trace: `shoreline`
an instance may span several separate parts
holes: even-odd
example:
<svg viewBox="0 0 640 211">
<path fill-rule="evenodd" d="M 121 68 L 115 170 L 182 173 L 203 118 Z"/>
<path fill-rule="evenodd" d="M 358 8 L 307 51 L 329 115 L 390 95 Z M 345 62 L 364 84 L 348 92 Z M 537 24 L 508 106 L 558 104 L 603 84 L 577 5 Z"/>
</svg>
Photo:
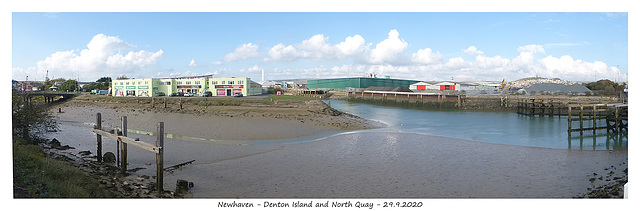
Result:
<svg viewBox="0 0 640 211">
<path fill-rule="evenodd" d="M 328 197 L 377 198 L 505 198 L 509 197 L 534 198 L 606 197 L 611 195 L 589 195 L 607 187 L 605 175 L 601 168 L 611 165 L 626 167 L 628 152 L 594 152 L 507 145 L 419 134 L 354 132 L 325 138 L 319 141 L 290 145 L 250 146 L 224 145 L 199 141 L 187 142 L 174 141 L 168 161 L 169 165 L 192 159 L 197 161 L 178 172 L 165 175 L 165 190 L 171 190 L 174 179 L 186 179 L 195 183 L 197 187 L 185 197 L 205 198 L 227 198 L 231 197 L 250 198 Z M 89 124 L 96 118 L 90 115 L 101 109 L 110 110 L 110 105 L 98 107 L 79 105 L 63 107 L 64 120 Z M 145 114 L 135 116 L 155 116 L 145 121 L 153 123 L 160 115 L 171 119 L 211 118 L 206 111 L 199 115 L 197 109 L 171 115 L 143 110 Z M 555 190 L 552 186 L 541 181 L 551 180 L 557 185 L 573 190 L 570 195 L 566 192 L 543 195 L 549 191 L 536 186 L 542 186 Z M 117 125 L 120 114 L 135 114 L 140 111 L 136 108 L 126 107 L 112 113 L 113 124 Z M 131 155 L 132 168 L 146 167 L 147 158 L 142 158 Z M 474 190 L 475 184 L 493 184 L 495 190 Z M 565 175 L 557 175 L 553 172 L 576 168 L 581 169 Z M 435 192 L 415 188 L 415 183 L 434 188 Z M 95 143 L 95 137 L 83 140 L 86 147 Z M 239 111 L 229 111 L 222 117 L 233 118 Z M 85 115 L 91 121 L 75 121 L 74 117 Z M 154 167 L 147 167 L 134 175 L 147 174 Z M 535 187 L 537 193 L 524 192 L 524 187 Z M 380 187 L 371 187 L 371 182 L 387 187 L 384 192 Z M 451 181 L 451 176 L 466 182 L 461 184 Z M 253 118 L 250 112 L 240 116 L 244 119 Z M 75 144 L 81 140 L 73 137 L 67 137 Z M 398 185 L 406 190 L 398 192 L 397 187 L 387 185 Z M 586 165 L 593 161 L 601 163 L 596 166 Z M 279 120 L 299 123 L 285 119 L 271 118 L 272 121 Z M 346 192 L 336 195 L 332 192 L 340 190 Z M 587 193 L 590 181 L 594 187 Z M 385 183 L 392 178 L 396 183 Z M 626 180 L 626 176 L 613 181 Z M 564 185 L 559 179 L 571 183 Z M 514 190 L 510 185 L 521 186 Z M 281 117 L 292 117 L 280 113 Z M 512 163 L 514 160 L 526 164 Z M 190 131 L 185 126 L 182 131 Z M 287 180 L 286 186 L 280 183 Z M 103 112 L 103 121 L 107 121 Z M 336 117 L 329 114 L 322 114 L 331 117 Z M 287 105 L 287 109 L 295 107 Z M 388 172 L 402 172 L 393 174 Z"/>
<path fill-rule="evenodd" d="M 165 133 L 200 138 L 220 140 L 274 140 L 298 138 L 314 135 L 330 131 L 372 129 L 386 127 L 384 123 L 366 119 L 334 110 L 323 102 L 318 100 L 299 101 L 277 100 L 270 105 L 261 105 L 251 101 L 235 106 L 212 106 L 202 103 L 208 101 L 214 101 L 219 99 L 193 101 L 193 99 L 184 100 L 182 108 L 175 104 L 169 104 L 167 108 L 157 105 L 154 109 L 151 103 L 140 102 L 133 98 L 117 99 L 121 102 L 105 102 L 104 97 L 98 98 L 91 96 L 81 96 L 55 106 L 51 110 L 59 121 L 69 121 L 95 124 L 96 118 L 96 113 L 101 113 L 103 129 L 109 130 L 115 127 L 121 127 L 120 116 L 128 116 L 128 129 L 133 129 L 141 131 L 156 131 L 156 122 L 165 122 Z M 62 113 L 57 113 L 58 108 L 62 110 Z"/>
</svg>

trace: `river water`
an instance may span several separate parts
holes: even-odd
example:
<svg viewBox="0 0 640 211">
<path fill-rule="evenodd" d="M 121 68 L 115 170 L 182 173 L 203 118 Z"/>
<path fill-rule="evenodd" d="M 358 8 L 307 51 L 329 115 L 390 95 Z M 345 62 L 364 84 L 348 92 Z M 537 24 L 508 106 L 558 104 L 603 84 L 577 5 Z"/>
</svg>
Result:
<svg viewBox="0 0 640 211">
<path fill-rule="evenodd" d="M 525 146 L 562 149 L 614 150 L 627 148 L 627 136 L 608 136 L 604 130 L 598 131 L 594 137 L 592 131 L 585 131 L 582 137 L 575 131 L 571 137 L 567 134 L 568 124 L 567 117 L 531 117 L 511 112 L 454 111 L 433 111 L 402 109 L 397 108 L 354 103 L 335 101 L 327 101 L 333 108 L 365 118 L 385 122 L 389 126 L 378 131 L 390 131 L 440 136 L 492 143 Z M 585 122 L 584 127 L 591 127 L 592 122 Z M 605 121 L 598 121 L 596 125 L 605 125 Z M 577 128 L 577 122 L 573 122 L 573 128 Z"/>
<path fill-rule="evenodd" d="M 617 146 L 605 136 L 589 136 L 581 140 L 568 138 L 566 118 L 528 117 L 506 112 L 432 111 L 412 110 L 327 100 L 336 109 L 362 117 L 387 123 L 388 127 L 372 130 L 327 132 L 309 137 L 282 140 L 236 141 L 215 140 L 207 137 L 190 137 L 186 134 L 167 134 L 165 141 L 165 167 L 196 159 L 193 163 L 173 172 L 165 173 L 164 187 L 172 191 L 178 178 L 196 183 L 189 196 L 207 198 L 453 198 L 569 198 L 582 193 L 594 185 L 588 179 L 594 173 L 606 175 L 605 168 L 617 167 L 616 175 L 621 175 L 627 164 L 626 138 Z M 95 150 L 95 135 L 91 133 L 92 123 L 61 120 L 60 131 L 49 136 L 77 148 L 69 151 Z M 129 169 L 141 169 L 131 176 L 155 175 L 155 157 L 152 153 L 129 146 Z M 153 143 L 153 133 L 130 128 L 129 136 Z M 115 151 L 114 141 L 104 141 L 104 151 Z"/>
</svg>

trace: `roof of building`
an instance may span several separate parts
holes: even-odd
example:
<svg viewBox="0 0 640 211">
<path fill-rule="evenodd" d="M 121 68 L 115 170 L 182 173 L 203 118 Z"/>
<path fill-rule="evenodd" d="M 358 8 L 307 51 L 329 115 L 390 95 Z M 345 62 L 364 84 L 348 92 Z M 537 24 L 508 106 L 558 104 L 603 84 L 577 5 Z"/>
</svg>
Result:
<svg viewBox="0 0 640 211">
<path fill-rule="evenodd" d="M 369 87 L 364 90 L 369 91 L 384 91 L 401 92 L 412 92 L 408 87 L 400 86 L 396 87 Z"/>
</svg>

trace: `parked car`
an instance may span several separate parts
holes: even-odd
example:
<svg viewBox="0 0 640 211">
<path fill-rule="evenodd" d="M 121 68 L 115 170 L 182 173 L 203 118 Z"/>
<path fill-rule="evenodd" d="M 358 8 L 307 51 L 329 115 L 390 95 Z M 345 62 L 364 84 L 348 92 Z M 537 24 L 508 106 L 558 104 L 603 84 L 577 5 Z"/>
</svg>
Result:
<svg viewBox="0 0 640 211">
<path fill-rule="evenodd" d="M 158 94 L 157 92 L 155 96 L 157 97 L 161 96 L 165 96 L 165 93 L 163 92 L 158 92 Z"/>
<path fill-rule="evenodd" d="M 243 97 L 243 94 L 241 93 L 238 93 L 234 94 L 234 97 Z"/>
<path fill-rule="evenodd" d="M 183 96 L 185 97 L 189 97 L 194 96 L 193 93 L 184 93 Z"/>
<path fill-rule="evenodd" d="M 174 92 L 176 93 L 173 93 L 169 96 L 173 97 L 181 96 L 185 95 L 181 92 Z"/>
<path fill-rule="evenodd" d="M 212 96 L 212 92 L 211 91 L 207 91 L 203 93 L 202 96 L 203 97 L 211 97 Z"/>
</svg>

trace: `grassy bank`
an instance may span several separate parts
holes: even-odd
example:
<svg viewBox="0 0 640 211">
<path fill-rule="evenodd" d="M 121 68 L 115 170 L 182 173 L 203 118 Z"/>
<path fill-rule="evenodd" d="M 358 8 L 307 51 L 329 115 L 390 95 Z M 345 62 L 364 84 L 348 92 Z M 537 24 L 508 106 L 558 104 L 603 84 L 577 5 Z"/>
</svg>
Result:
<svg viewBox="0 0 640 211">
<path fill-rule="evenodd" d="M 100 198 L 108 196 L 97 180 L 71 165 L 65 162 L 46 157 L 46 155 L 39 146 L 22 144 L 22 141 L 14 139 L 13 148 L 13 172 L 14 198 Z"/>
</svg>

